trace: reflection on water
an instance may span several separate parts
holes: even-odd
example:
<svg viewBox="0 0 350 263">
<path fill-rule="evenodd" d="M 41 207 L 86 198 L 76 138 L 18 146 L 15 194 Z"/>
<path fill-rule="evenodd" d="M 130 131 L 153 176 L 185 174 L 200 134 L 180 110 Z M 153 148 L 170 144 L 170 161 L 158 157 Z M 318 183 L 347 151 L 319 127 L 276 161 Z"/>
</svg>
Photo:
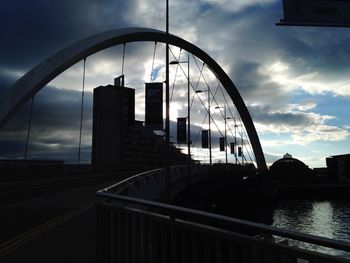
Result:
<svg viewBox="0 0 350 263">
<path fill-rule="evenodd" d="M 280 201 L 274 209 L 273 214 L 273 226 L 280 228 L 297 231 L 338 240 L 350 242 L 350 202 L 332 201 Z M 350 253 L 317 247 L 309 244 L 303 244 L 302 246 L 310 249 L 314 249 L 328 254 L 337 255 L 342 255 L 350 258 Z M 293 244 L 297 246 L 301 244 Z"/>
</svg>

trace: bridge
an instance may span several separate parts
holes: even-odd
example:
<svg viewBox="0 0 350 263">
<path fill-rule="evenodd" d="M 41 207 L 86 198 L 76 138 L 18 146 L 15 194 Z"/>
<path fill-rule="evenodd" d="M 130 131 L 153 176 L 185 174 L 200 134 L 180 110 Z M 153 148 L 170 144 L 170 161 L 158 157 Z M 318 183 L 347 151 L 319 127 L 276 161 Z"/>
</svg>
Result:
<svg viewBox="0 0 350 263">
<path fill-rule="evenodd" d="M 186 165 L 171 168 L 171 184 L 170 189 L 166 186 L 164 169 L 159 169 L 139 174 L 97 192 L 97 195 L 102 199 L 97 204 L 97 228 L 98 232 L 97 241 L 97 257 L 99 262 L 348 262 L 341 258 L 302 248 L 301 244 L 308 244 L 341 250 L 350 251 L 349 243 L 276 228 L 261 224 L 202 211 L 181 207 L 167 203 L 163 200 L 166 191 L 171 191 L 170 196 L 174 197 L 183 189 L 202 180 L 207 181 L 209 166 L 192 166 L 192 175 L 188 176 Z"/>
<path fill-rule="evenodd" d="M 97 262 L 271 262 L 348 262 L 344 259 L 290 245 L 299 242 L 330 248 L 350 251 L 350 247 L 348 243 L 333 240 L 275 228 L 264 225 L 197 210 L 178 206 L 172 203 L 176 196 L 196 185 L 210 179 L 209 173 L 213 168 L 211 163 L 205 165 L 190 161 L 186 166 L 170 166 L 137 174 L 118 183 L 98 191 L 97 196 L 101 199 L 96 202 L 97 238 Z M 238 115 L 233 116 L 236 128 L 236 118 L 240 118 L 244 127 L 254 155 L 252 162 L 255 177 L 263 178 L 267 170 L 264 155 L 252 119 L 244 102 L 237 89 L 225 72 L 210 56 L 201 49 L 181 38 L 158 30 L 143 28 L 125 28 L 106 32 L 84 39 L 61 50 L 32 69 L 10 87 L 0 98 L 0 129 L 28 102 L 48 83 L 65 70 L 80 61 L 84 60 L 84 81 L 86 58 L 99 51 L 117 45 L 125 45 L 126 43 L 147 41 L 170 44 L 184 50 L 198 58 L 207 67 L 227 93 L 233 103 L 225 102 L 224 106 L 216 105 L 224 119 L 225 136 L 223 141 L 226 151 L 228 147 L 226 131 L 228 117 L 225 113 L 234 105 Z M 190 83 L 189 72 L 186 77 L 189 85 L 197 94 L 202 90 Z M 208 116 L 210 130 L 210 120 L 215 121 L 210 114 L 211 101 L 205 110 Z M 191 142 L 189 134 L 187 141 L 189 148 L 189 157 L 191 154 Z M 207 84 L 208 100 L 213 94 Z M 245 139 L 241 138 L 242 147 L 245 147 Z M 244 158 L 238 165 L 244 166 Z M 27 145 L 30 130 L 28 127 Z M 188 73 L 190 68 L 188 55 Z M 79 143 L 79 161 L 81 137 Z M 237 143 L 236 134 L 233 140 Z M 225 108 L 223 113 L 219 108 Z"/>
</svg>

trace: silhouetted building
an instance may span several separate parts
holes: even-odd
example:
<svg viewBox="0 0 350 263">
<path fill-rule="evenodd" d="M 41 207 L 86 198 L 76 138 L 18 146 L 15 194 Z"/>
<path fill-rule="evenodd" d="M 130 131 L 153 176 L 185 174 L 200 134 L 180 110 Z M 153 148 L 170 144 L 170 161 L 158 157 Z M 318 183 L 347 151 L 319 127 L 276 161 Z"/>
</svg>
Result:
<svg viewBox="0 0 350 263">
<path fill-rule="evenodd" d="M 127 127 L 132 126 L 134 122 L 135 116 L 134 104 L 135 102 L 135 90 L 130 88 L 124 87 L 124 75 L 115 79 L 114 85 L 100 86 L 94 89 L 93 98 L 93 129 L 92 152 L 92 163 L 93 167 L 102 166 L 111 166 L 123 162 L 124 158 L 124 143 Z"/>
<path fill-rule="evenodd" d="M 128 128 L 128 134 L 125 138 L 124 164 L 134 164 L 142 166 L 160 167 L 165 165 L 166 147 L 165 141 L 163 136 L 159 136 L 154 133 L 152 129 L 147 127 L 143 126 L 143 122 L 139 121 L 135 121 L 135 125 Z M 187 162 L 187 156 L 181 152 L 181 150 L 171 145 L 170 150 L 170 161 L 172 165 L 179 164 L 183 164 Z"/>
<path fill-rule="evenodd" d="M 135 121 L 135 93 L 134 89 L 124 87 L 124 76 L 115 79 L 115 85 L 100 86 L 94 89 L 93 108 L 93 129 L 92 152 L 92 164 L 94 168 L 100 170 L 113 169 L 121 165 L 126 165 L 156 167 L 163 166 L 166 154 L 166 146 L 163 136 L 159 136 L 154 133 L 152 129 L 145 127 L 141 121 Z M 186 155 L 182 154 L 180 150 L 172 146 L 171 149 L 171 164 L 178 164 L 186 163 Z"/>
<path fill-rule="evenodd" d="M 52 177 L 59 176 L 63 175 L 64 168 L 63 161 L 47 160 L 11 160 L 8 159 L 4 160 L 0 160 L 0 180 L 4 180 L 27 179 L 43 177 Z"/>
<path fill-rule="evenodd" d="M 316 176 L 320 178 L 324 178 L 328 177 L 328 175 L 327 168 L 323 167 L 317 167 L 319 168 L 315 168 L 313 169 L 315 176 Z"/>
<path fill-rule="evenodd" d="M 269 172 L 270 178 L 275 181 L 290 183 L 307 183 L 312 182 L 313 178 L 313 171 L 306 165 L 301 161 L 292 157 L 293 156 L 287 153 L 280 159 L 274 162 L 271 166 Z"/>
<path fill-rule="evenodd" d="M 344 183 L 350 183 L 350 154 L 346 154 L 342 155 L 337 155 L 326 158 L 326 160 L 328 176 L 330 179 L 332 181 Z"/>
</svg>

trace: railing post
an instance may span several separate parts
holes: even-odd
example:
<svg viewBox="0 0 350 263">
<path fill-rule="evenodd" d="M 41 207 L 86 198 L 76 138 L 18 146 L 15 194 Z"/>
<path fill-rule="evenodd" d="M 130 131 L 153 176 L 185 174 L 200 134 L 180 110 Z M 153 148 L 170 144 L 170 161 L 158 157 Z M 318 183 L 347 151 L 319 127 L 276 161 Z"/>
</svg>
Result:
<svg viewBox="0 0 350 263">
<path fill-rule="evenodd" d="M 223 242 L 217 237 L 216 236 L 215 243 L 215 257 L 216 263 L 224 263 L 223 256 Z"/>
<path fill-rule="evenodd" d="M 123 221 L 122 223 L 123 216 L 121 212 L 118 212 L 117 217 L 118 221 L 117 222 L 117 237 L 118 241 L 117 244 L 118 244 L 116 248 L 117 252 L 117 262 L 122 262 L 123 258 L 122 257 L 122 252 L 123 254 L 122 247 L 124 242 L 123 237 Z"/>
<path fill-rule="evenodd" d="M 169 258 L 169 242 L 168 230 L 164 224 L 161 224 L 160 228 L 161 230 L 161 262 L 168 262 Z"/>
<path fill-rule="evenodd" d="M 96 255 L 98 263 L 117 262 L 127 263 L 132 262 L 147 262 L 151 263 L 164 262 L 195 262 L 246 262 L 293 263 L 301 259 L 306 262 L 320 262 L 335 263 L 346 262 L 346 260 L 314 251 L 279 243 L 269 237 L 276 236 L 296 242 L 305 242 L 317 246 L 346 251 L 350 251 L 350 244 L 342 241 L 337 241 L 311 235 L 289 231 L 229 217 L 152 201 L 143 200 L 136 197 L 120 195 L 120 187 L 118 192 L 113 190 L 109 192 L 105 189 L 98 192 L 100 196 L 109 200 L 96 204 L 97 222 L 97 240 Z M 146 173 L 136 178 L 146 178 Z M 259 233 L 259 236 L 252 236 L 252 233 Z"/>
<path fill-rule="evenodd" d="M 124 226 L 122 230 L 123 232 L 123 239 L 122 252 L 123 258 L 122 256 L 123 261 L 121 262 L 130 263 L 130 259 L 131 249 L 130 242 L 131 244 L 130 235 L 131 231 L 130 230 L 130 219 L 128 214 L 126 213 L 124 213 L 122 222 L 123 226 Z"/>
<path fill-rule="evenodd" d="M 204 262 L 207 263 L 211 263 L 211 259 L 210 258 L 211 254 L 211 250 L 209 237 L 205 236 L 202 236 L 201 239 L 202 239 L 203 249 L 202 253 L 203 253 L 204 258 Z"/>
<path fill-rule="evenodd" d="M 190 262 L 190 252 L 189 254 L 190 248 L 190 236 L 188 232 L 188 231 L 183 230 L 180 234 L 180 253 L 179 262 L 186 263 Z"/>
<path fill-rule="evenodd" d="M 108 228 L 109 234 L 109 241 L 110 243 L 108 247 L 109 247 L 110 255 L 110 263 L 115 262 L 115 234 L 116 236 L 115 229 L 115 224 L 114 215 L 114 211 L 111 210 L 110 212 L 109 225 L 109 230 Z"/>
<path fill-rule="evenodd" d="M 199 252 L 198 236 L 194 233 L 192 231 L 191 240 L 191 262 L 194 263 L 200 263 L 199 259 L 199 255 L 200 251 Z"/>
<path fill-rule="evenodd" d="M 110 234 L 109 227 L 110 226 L 109 222 L 110 210 L 108 209 L 103 208 L 97 205 L 96 208 L 96 212 L 97 216 L 96 225 L 97 233 L 96 240 L 96 256 L 97 262 L 106 263 L 108 263 L 110 258 L 110 248 L 108 243 L 109 243 Z"/>
<path fill-rule="evenodd" d="M 139 262 L 137 258 L 139 252 L 137 244 L 138 244 L 139 240 L 136 218 L 135 214 L 134 216 L 133 214 L 131 217 L 131 237 L 132 235 L 131 244 L 131 262 L 133 263 L 137 263 Z"/>
<path fill-rule="evenodd" d="M 171 258 L 171 262 L 173 263 L 177 263 L 181 261 L 179 261 L 178 246 L 178 236 L 179 236 L 176 230 L 173 219 L 172 218 L 169 226 L 170 228 L 170 246 L 171 254 L 170 252 Z"/>
</svg>

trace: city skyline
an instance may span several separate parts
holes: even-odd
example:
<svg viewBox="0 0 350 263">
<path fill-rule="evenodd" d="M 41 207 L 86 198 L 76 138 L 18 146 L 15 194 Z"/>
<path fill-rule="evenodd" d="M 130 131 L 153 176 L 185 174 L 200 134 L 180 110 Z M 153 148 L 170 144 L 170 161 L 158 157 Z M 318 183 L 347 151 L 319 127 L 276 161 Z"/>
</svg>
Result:
<svg viewBox="0 0 350 263">
<path fill-rule="evenodd" d="M 325 166 L 325 158 L 331 155 L 348 153 L 350 121 L 346 115 L 349 101 L 350 89 L 349 82 L 346 76 L 349 70 L 347 55 L 350 51 L 346 46 L 346 29 L 324 28 L 281 28 L 274 25 L 282 16 L 282 9 L 280 1 L 202 1 L 189 2 L 176 1 L 170 2 L 170 32 L 193 43 L 204 50 L 220 64 L 232 79 L 247 105 L 257 130 L 268 164 L 280 158 L 286 151 L 312 167 Z M 125 3 L 121 1 L 110 1 L 102 3 L 95 1 L 54 1 L 50 5 L 35 1 L 12 1 L 6 3 L 0 12 L 0 21 L 5 27 L 6 38 L 0 44 L 3 51 L 0 58 L 0 94 L 27 71 L 49 55 L 80 38 L 113 28 L 140 25 L 164 30 L 165 25 L 164 12 L 165 4 L 157 1 L 129 1 Z M 35 106 L 37 117 L 36 125 L 47 129 L 53 118 L 58 115 L 53 106 L 61 105 L 63 112 L 72 113 L 75 103 L 79 104 L 81 84 L 81 64 L 78 63 L 49 84 L 50 88 L 40 92 L 38 102 Z M 148 80 L 162 80 L 164 68 L 162 57 L 158 54 L 152 76 L 150 76 L 151 60 L 154 42 L 142 45 L 128 44 L 126 48 L 126 85 L 136 87 Z M 110 83 L 120 72 L 122 45 L 102 52 L 87 61 L 87 97 L 93 87 Z M 72 151 L 75 131 L 74 119 L 79 115 L 79 105 L 71 119 L 62 119 L 47 130 L 44 151 L 57 146 L 63 153 Z M 136 96 L 136 116 L 140 117 L 144 107 L 140 91 Z M 11 126 L 12 132 L 23 129 L 26 124 L 26 115 L 22 114 L 23 123 Z M 18 141 L 8 141 L 3 148 L 20 147 Z M 178 102 L 177 108 L 180 113 L 185 103 Z M 148 53 L 148 58 L 141 63 L 139 58 Z M 86 126 L 91 121 L 86 110 Z M 180 88 L 176 90 L 180 97 L 184 90 Z M 117 54 L 118 61 L 110 54 Z"/>
</svg>

